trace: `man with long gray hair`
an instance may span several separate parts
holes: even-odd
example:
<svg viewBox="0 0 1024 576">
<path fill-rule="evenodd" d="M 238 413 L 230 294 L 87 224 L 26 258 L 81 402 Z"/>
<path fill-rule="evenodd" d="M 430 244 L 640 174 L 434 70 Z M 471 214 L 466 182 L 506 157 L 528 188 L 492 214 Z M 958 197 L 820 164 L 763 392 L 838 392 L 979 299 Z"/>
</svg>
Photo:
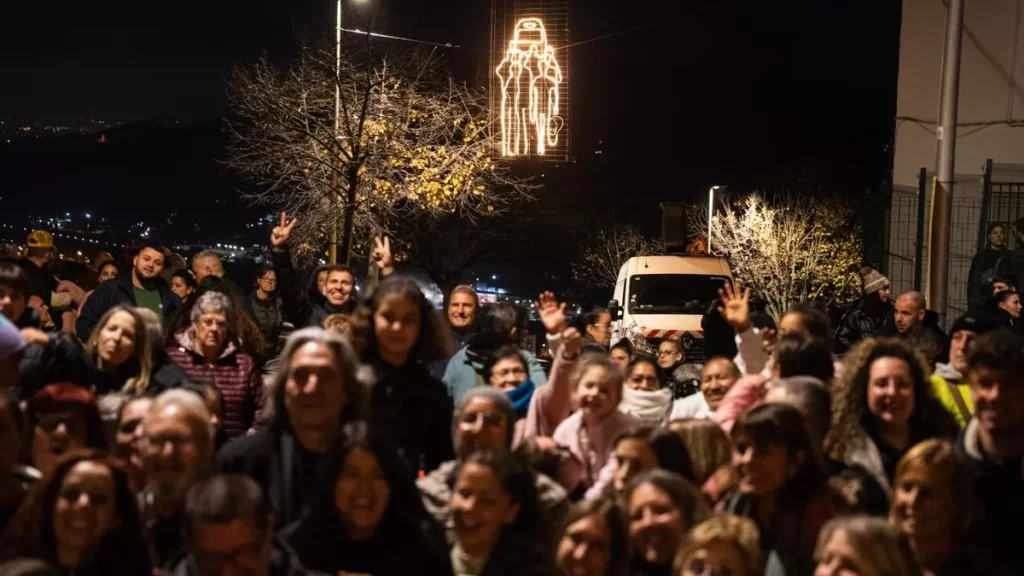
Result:
<svg viewBox="0 0 1024 576">
<path fill-rule="evenodd" d="M 357 376 L 360 364 L 349 343 L 341 337 L 319 328 L 306 328 L 295 332 L 288 338 L 281 356 L 280 366 L 271 383 L 273 412 L 269 425 L 252 435 L 237 438 L 225 445 L 218 455 L 216 465 L 218 472 L 246 474 L 265 487 L 272 506 L 276 525 L 281 527 L 298 518 L 310 492 L 317 464 L 347 424 L 361 419 L 365 415 L 364 405 L 368 398 L 368 388 Z"/>
</svg>

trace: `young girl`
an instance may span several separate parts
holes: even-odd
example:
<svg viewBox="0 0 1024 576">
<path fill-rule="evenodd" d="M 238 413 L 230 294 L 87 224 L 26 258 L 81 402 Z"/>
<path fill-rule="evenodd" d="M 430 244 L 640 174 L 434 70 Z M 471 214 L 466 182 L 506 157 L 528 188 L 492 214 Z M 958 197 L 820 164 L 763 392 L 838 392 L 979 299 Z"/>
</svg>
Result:
<svg viewBox="0 0 1024 576">
<path fill-rule="evenodd" d="M 728 513 L 748 517 L 757 524 L 761 535 L 761 547 L 767 562 L 766 573 L 784 573 L 790 576 L 809 576 L 813 571 L 813 553 L 817 534 L 822 525 L 835 515 L 827 491 L 827 478 L 819 448 L 810 438 L 801 415 L 794 407 L 780 404 L 763 404 L 752 409 L 737 421 L 732 432 L 733 464 L 738 470 L 740 478 L 738 490 L 725 498 L 719 507 Z"/>
<path fill-rule="evenodd" d="M 528 470 L 507 453 L 477 452 L 468 457 L 461 469 L 452 493 L 451 508 L 456 540 L 450 555 L 455 576 L 527 576 L 549 574 L 550 560 L 546 549 L 543 525 L 537 507 L 537 497 L 534 482 Z"/>
<path fill-rule="evenodd" d="M 629 566 L 629 546 L 628 535 L 620 510 L 613 499 L 600 499 L 583 502 L 575 508 L 568 518 L 557 547 L 556 556 L 556 566 L 558 573 L 567 576 L 625 576 Z"/>
<path fill-rule="evenodd" d="M 386 435 L 398 447 L 415 471 L 428 473 L 454 456 L 450 429 L 453 404 L 444 385 L 430 374 L 428 367 L 432 362 L 445 357 L 450 347 L 450 335 L 442 320 L 413 279 L 399 276 L 388 276 L 378 287 L 366 305 L 373 325 L 363 360 L 374 368 L 377 378 L 371 393 L 371 425 L 374 431 Z"/>
<path fill-rule="evenodd" d="M 357 425 L 350 428 L 347 439 L 331 448 L 313 488 L 312 500 L 302 519 L 285 531 L 281 536 L 294 548 L 303 564 L 309 569 L 327 573 L 373 574 L 377 576 L 399 576 L 412 573 L 428 576 L 443 576 L 452 574 L 443 531 L 427 514 L 407 466 L 398 456 L 393 447 L 367 435 L 365 426 Z"/>
<path fill-rule="evenodd" d="M 580 408 L 556 427 L 553 437 L 556 443 L 567 448 L 582 465 L 584 470 L 584 481 L 594 486 L 608 464 L 613 450 L 615 439 L 636 424 L 632 417 L 616 410 L 622 398 L 623 374 L 621 369 L 609 361 L 606 355 L 588 354 L 581 359 L 574 377 L 574 403 Z M 615 469 L 613 465 L 603 472 L 609 478 Z M 587 495 L 592 498 L 599 496 L 599 490 Z"/>
</svg>

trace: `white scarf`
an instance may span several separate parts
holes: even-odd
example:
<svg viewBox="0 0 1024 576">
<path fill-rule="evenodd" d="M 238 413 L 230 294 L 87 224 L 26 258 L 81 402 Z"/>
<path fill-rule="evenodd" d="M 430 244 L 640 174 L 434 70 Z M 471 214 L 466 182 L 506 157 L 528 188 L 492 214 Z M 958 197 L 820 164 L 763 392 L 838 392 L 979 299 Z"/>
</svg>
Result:
<svg viewBox="0 0 1024 576">
<path fill-rule="evenodd" d="M 656 391 L 636 390 L 624 385 L 623 390 L 623 398 L 618 408 L 620 412 L 631 416 L 645 426 L 660 427 L 665 424 L 672 406 L 672 393 L 670 389 L 664 388 Z"/>
</svg>

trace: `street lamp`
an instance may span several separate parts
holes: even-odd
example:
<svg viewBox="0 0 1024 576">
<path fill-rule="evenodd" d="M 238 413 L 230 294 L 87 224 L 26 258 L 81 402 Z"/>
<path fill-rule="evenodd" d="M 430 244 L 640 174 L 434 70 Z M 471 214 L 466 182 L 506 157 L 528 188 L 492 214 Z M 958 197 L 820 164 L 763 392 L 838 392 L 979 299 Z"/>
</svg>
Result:
<svg viewBox="0 0 1024 576">
<path fill-rule="evenodd" d="M 713 213 L 714 199 L 715 191 L 723 186 L 715 186 L 711 187 L 709 191 L 709 217 L 708 226 L 707 249 L 708 254 L 711 255 L 712 239 Z"/>
</svg>

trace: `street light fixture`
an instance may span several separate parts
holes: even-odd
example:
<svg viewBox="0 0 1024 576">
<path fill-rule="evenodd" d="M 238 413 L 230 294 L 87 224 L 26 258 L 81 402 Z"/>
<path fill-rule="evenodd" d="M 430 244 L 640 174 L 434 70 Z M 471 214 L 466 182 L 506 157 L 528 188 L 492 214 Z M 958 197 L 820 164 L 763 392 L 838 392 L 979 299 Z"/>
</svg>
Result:
<svg viewBox="0 0 1024 576">
<path fill-rule="evenodd" d="M 717 185 L 711 187 L 709 191 L 709 216 L 708 225 L 707 248 L 708 255 L 711 255 L 712 241 L 713 211 L 715 191 L 723 187 Z"/>
</svg>

